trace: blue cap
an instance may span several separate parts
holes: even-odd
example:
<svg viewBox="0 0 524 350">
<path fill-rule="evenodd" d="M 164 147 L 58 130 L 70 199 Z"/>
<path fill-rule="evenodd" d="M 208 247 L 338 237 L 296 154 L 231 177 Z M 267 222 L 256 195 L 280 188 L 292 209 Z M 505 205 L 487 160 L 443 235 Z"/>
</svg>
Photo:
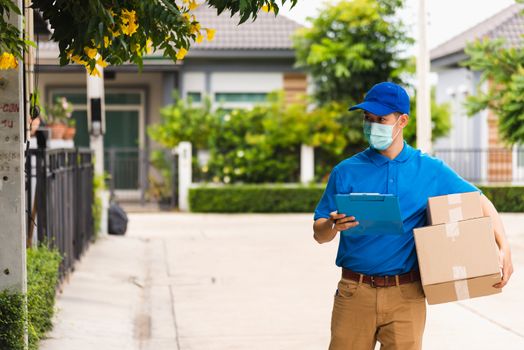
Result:
<svg viewBox="0 0 524 350">
<path fill-rule="evenodd" d="M 397 112 L 405 114 L 409 114 L 410 110 L 410 100 L 406 91 L 399 85 L 389 82 L 383 82 L 373 86 L 366 94 L 363 102 L 354 106 L 349 109 L 350 111 L 360 109 L 371 113 L 378 116 L 382 116 Z"/>
</svg>

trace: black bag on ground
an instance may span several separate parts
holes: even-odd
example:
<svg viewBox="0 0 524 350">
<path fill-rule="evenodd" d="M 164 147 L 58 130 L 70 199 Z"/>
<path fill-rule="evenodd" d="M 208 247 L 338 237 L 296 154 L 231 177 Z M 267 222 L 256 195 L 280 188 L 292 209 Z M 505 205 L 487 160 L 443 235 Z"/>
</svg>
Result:
<svg viewBox="0 0 524 350">
<path fill-rule="evenodd" d="M 110 204 L 108 216 L 108 233 L 115 235 L 125 235 L 127 228 L 128 218 L 126 212 L 118 204 L 114 202 Z"/>
</svg>

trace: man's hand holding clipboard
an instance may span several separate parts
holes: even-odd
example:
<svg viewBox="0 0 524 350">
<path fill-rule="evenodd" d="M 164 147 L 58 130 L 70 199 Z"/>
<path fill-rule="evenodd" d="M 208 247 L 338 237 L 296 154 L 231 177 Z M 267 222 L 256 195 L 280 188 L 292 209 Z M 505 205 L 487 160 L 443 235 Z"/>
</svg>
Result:
<svg viewBox="0 0 524 350">
<path fill-rule="evenodd" d="M 350 194 L 336 194 L 335 199 L 337 206 L 337 212 L 329 214 L 334 223 L 333 228 L 342 231 L 349 230 L 347 234 L 377 235 L 388 234 L 402 234 L 404 233 L 398 198 L 396 195 L 389 194 L 369 193 L 352 193 Z"/>
</svg>

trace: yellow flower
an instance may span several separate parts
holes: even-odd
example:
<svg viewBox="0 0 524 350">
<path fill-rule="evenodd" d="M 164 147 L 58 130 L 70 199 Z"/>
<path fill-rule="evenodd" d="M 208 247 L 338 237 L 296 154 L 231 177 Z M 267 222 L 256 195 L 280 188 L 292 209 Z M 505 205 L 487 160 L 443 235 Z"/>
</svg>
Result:
<svg viewBox="0 0 524 350">
<path fill-rule="evenodd" d="M 79 55 L 73 55 L 71 58 L 73 62 L 77 63 L 78 64 L 84 65 L 88 63 L 87 62 L 83 60 L 82 59 Z"/>
<path fill-rule="evenodd" d="M 207 40 L 209 41 L 213 40 L 215 35 L 216 31 L 215 29 L 208 28 L 206 29 L 207 35 Z"/>
<path fill-rule="evenodd" d="M 104 36 L 104 48 L 106 48 L 111 44 L 111 40 L 108 38 L 110 37 Z"/>
<path fill-rule="evenodd" d="M 126 10 L 128 9 L 123 9 L 120 17 L 123 23 L 127 23 L 131 22 L 136 21 L 136 13 L 134 10 L 130 11 Z"/>
<path fill-rule="evenodd" d="M 99 71 L 96 67 L 96 66 L 91 70 L 89 66 L 86 66 L 87 72 L 88 70 L 89 75 L 99 77 L 101 77 L 101 73 Z"/>
<path fill-rule="evenodd" d="M 151 54 L 153 50 L 152 44 L 153 46 L 153 40 L 152 42 L 151 38 L 147 38 L 146 43 L 146 47 L 145 45 L 146 52 L 147 54 Z"/>
<path fill-rule="evenodd" d="M 84 51 L 89 58 L 92 59 L 96 56 L 97 52 L 97 49 L 95 48 L 84 47 Z"/>
<path fill-rule="evenodd" d="M 111 30 L 113 29 L 109 29 L 109 30 L 112 34 L 114 38 L 115 38 L 121 35 L 121 34 L 118 30 L 116 31 Z"/>
<path fill-rule="evenodd" d="M 198 34 L 196 38 L 196 43 L 200 43 L 202 42 L 204 37 L 202 36 L 204 35 Z"/>
<path fill-rule="evenodd" d="M 263 5 L 261 9 L 265 12 L 270 13 L 268 12 L 273 12 L 273 10 L 274 10 L 272 5 L 268 6 L 269 5 Z"/>
<path fill-rule="evenodd" d="M 191 24 L 190 30 L 190 34 L 192 34 L 196 32 L 199 32 L 200 33 L 201 26 L 200 23 L 196 22 L 197 23 Z"/>
<path fill-rule="evenodd" d="M 3 52 L 0 56 L 0 70 L 15 69 L 18 67 L 18 61 L 16 57 L 10 53 Z"/>
<path fill-rule="evenodd" d="M 187 54 L 187 50 L 184 48 L 180 48 L 176 55 L 176 57 L 178 60 L 182 60 L 185 56 Z"/>
<path fill-rule="evenodd" d="M 102 67 L 103 68 L 107 67 L 108 63 L 101 57 L 100 57 L 96 60 L 96 64 Z"/>
<path fill-rule="evenodd" d="M 129 24 L 123 24 L 121 25 L 121 29 L 122 33 L 127 35 L 130 36 L 136 32 L 138 27 L 138 24 L 135 22 L 129 22 Z"/>
<path fill-rule="evenodd" d="M 120 17 L 122 22 L 121 27 L 122 34 L 123 33 L 127 35 L 130 36 L 136 32 L 139 25 L 136 22 L 136 13 L 134 10 L 130 11 L 123 9 Z"/>
<path fill-rule="evenodd" d="M 191 20 L 190 19 L 190 14 L 186 12 L 182 14 L 182 17 L 187 21 Z"/>
<path fill-rule="evenodd" d="M 195 0 L 191 0 L 189 3 L 188 7 L 190 11 L 195 10 L 199 5 L 197 4 Z"/>
</svg>

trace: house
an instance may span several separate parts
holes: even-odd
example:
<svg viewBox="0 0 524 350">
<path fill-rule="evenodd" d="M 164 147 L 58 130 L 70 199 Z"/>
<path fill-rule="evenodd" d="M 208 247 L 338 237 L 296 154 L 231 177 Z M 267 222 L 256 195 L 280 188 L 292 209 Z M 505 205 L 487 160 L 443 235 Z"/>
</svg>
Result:
<svg viewBox="0 0 524 350">
<path fill-rule="evenodd" d="M 438 103 L 448 102 L 452 109 L 452 129 L 448 136 L 437 140 L 434 145 L 436 155 L 443 159 L 467 179 L 480 183 L 487 182 L 524 183 L 524 148 L 516 146 L 511 149 L 505 148 L 498 134 L 497 117 L 492 111 L 486 110 L 471 117 L 467 116 L 463 104 L 467 96 L 476 92 L 480 77 L 480 72 L 474 72 L 460 65 L 467 57 L 464 50 L 468 43 L 480 38 L 505 38 L 509 46 L 522 47 L 524 31 L 524 18 L 522 14 L 524 4 L 514 4 L 482 22 L 434 48 L 430 53 L 432 71 L 438 75 L 438 82 L 436 88 L 436 98 Z"/>
<path fill-rule="evenodd" d="M 193 12 L 202 26 L 216 29 L 215 39 L 210 42 L 194 43 L 185 59 L 175 63 L 157 53 L 144 57 L 143 71 L 139 73 L 136 66 L 131 64 L 106 68 L 104 73 L 105 83 L 106 129 L 104 140 L 106 170 L 112 174 L 114 185 L 121 195 L 137 196 L 145 187 L 148 171 L 147 158 L 149 150 L 154 147 L 146 132 L 148 124 L 160 122 L 160 108 L 173 102 L 173 91 L 177 89 L 182 97 L 191 97 L 197 104 L 206 94 L 210 97 L 214 106 L 220 105 L 225 108 L 248 107 L 264 100 L 268 92 L 278 89 L 285 90 L 286 101 L 294 101 L 299 94 L 305 94 L 309 84 L 307 75 L 294 67 L 295 59 L 291 36 L 301 25 L 281 15 L 275 17 L 274 13 L 259 12 L 256 22 L 247 21 L 238 27 L 239 15 L 231 16 L 225 12 L 218 17 L 215 9 L 201 6 Z M 36 64 L 38 88 L 47 103 L 58 97 L 64 96 L 75 105 L 73 115 L 77 122 L 76 147 L 89 146 L 89 137 L 87 129 L 86 78 L 85 68 L 77 65 L 59 66 L 57 45 L 48 40 L 49 35 L 44 22 L 37 23 L 38 33 L 38 60 Z"/>
</svg>

